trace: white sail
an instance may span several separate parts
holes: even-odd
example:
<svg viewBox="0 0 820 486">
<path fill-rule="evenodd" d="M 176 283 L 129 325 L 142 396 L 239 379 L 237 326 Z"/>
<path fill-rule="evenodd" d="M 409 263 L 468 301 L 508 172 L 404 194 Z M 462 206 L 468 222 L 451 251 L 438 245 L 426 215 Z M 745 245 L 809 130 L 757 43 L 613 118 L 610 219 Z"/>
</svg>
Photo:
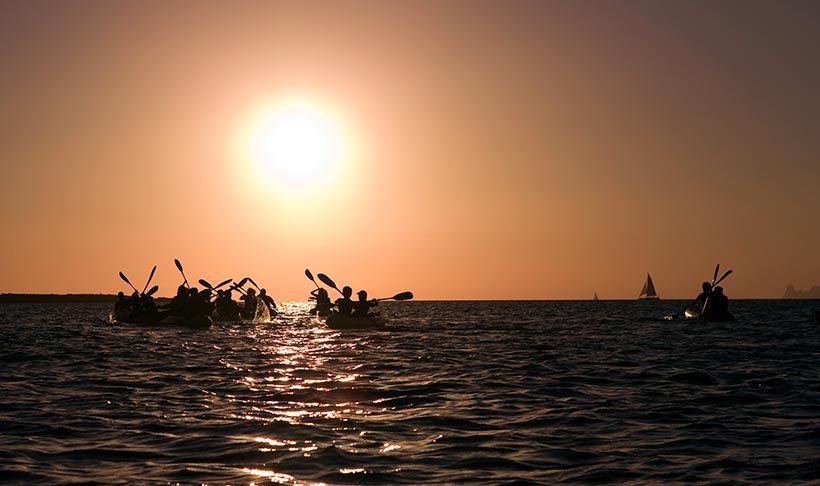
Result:
<svg viewBox="0 0 820 486">
<path fill-rule="evenodd" d="M 647 272 L 647 279 L 639 296 L 639 299 L 658 299 L 659 297 L 655 289 L 651 276 Z"/>
</svg>

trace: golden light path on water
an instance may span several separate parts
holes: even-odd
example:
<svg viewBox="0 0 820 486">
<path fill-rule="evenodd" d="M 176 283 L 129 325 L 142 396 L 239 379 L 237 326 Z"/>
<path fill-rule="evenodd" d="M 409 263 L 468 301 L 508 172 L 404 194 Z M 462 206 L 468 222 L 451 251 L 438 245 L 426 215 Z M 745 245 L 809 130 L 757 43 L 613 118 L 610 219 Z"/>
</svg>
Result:
<svg viewBox="0 0 820 486">
<path fill-rule="evenodd" d="M 279 303 L 280 314 L 276 319 L 278 325 L 268 327 L 262 325 L 249 329 L 233 329 L 234 334 L 245 333 L 247 338 L 256 341 L 260 359 L 264 361 L 263 372 L 253 367 L 245 367 L 226 357 L 220 360 L 224 367 L 244 374 L 235 384 L 243 386 L 248 393 L 245 397 L 233 395 L 228 398 L 231 403 L 242 405 L 244 413 L 231 413 L 226 417 L 231 420 L 240 420 L 262 424 L 285 424 L 297 427 L 316 427 L 318 422 L 336 421 L 343 423 L 354 417 L 360 422 L 375 412 L 387 412 L 387 408 L 377 406 L 383 399 L 370 400 L 370 406 L 364 406 L 362 401 L 341 399 L 348 390 L 355 399 L 357 382 L 362 376 L 355 371 L 364 364 L 352 362 L 342 370 L 330 370 L 328 364 L 335 356 L 351 357 L 355 355 L 356 340 L 346 342 L 339 339 L 339 332 L 322 327 L 306 327 L 297 325 L 315 322 L 314 318 L 305 318 L 312 304 L 301 302 Z M 300 454 L 308 459 L 320 448 L 312 439 L 296 440 L 281 436 L 233 436 L 232 440 L 243 442 L 254 441 L 259 453 L 273 453 L 283 451 Z M 326 484 L 321 482 L 303 483 L 293 476 L 275 470 L 263 464 L 256 467 L 242 467 L 242 472 L 272 483 L 291 484 Z M 399 443 L 384 441 L 377 451 L 382 454 L 398 451 L 402 447 Z M 330 395 L 328 400 L 300 400 L 292 397 L 306 392 L 313 396 Z M 357 467 L 338 467 L 339 474 L 364 474 L 367 470 Z M 358 452 L 356 448 L 333 440 L 335 446 L 354 454 Z M 270 395 L 288 398 L 285 400 L 269 400 Z M 358 433 L 359 437 L 366 437 L 369 431 L 363 430 Z M 282 325 L 282 319 L 293 321 L 288 325 Z M 266 397 L 262 400 L 247 397 Z"/>
</svg>

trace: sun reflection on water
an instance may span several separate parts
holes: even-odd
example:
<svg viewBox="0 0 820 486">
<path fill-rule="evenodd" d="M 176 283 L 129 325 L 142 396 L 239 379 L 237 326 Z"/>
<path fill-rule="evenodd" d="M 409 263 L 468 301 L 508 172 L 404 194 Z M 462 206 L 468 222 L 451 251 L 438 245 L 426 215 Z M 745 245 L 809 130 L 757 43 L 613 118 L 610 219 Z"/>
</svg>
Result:
<svg viewBox="0 0 820 486">
<path fill-rule="evenodd" d="M 344 461 L 338 471 L 342 474 L 368 474 L 355 463 L 344 465 L 346 454 L 357 454 L 364 450 L 388 455 L 403 447 L 378 433 L 371 437 L 361 427 L 361 420 L 374 413 L 383 413 L 389 409 L 381 405 L 385 398 L 373 394 L 371 381 L 362 370 L 365 364 L 358 360 L 359 349 L 366 336 L 353 336 L 319 327 L 316 320 L 308 315 L 309 303 L 285 303 L 280 305 L 280 315 L 271 323 L 232 327 L 229 332 L 256 349 L 252 360 L 240 360 L 226 345 L 219 363 L 231 372 L 232 382 L 245 392 L 221 395 L 232 404 L 225 415 L 227 419 L 259 424 L 259 435 L 234 437 L 235 441 L 255 444 L 257 452 L 270 455 L 270 459 L 247 465 L 242 471 L 270 482 L 304 484 L 290 475 L 277 472 L 269 467 L 280 465 L 281 460 L 294 453 L 308 457 L 315 454 L 329 454 L 336 460 Z M 325 441 L 303 437 L 305 427 L 328 428 L 348 436 L 350 440 Z"/>
</svg>

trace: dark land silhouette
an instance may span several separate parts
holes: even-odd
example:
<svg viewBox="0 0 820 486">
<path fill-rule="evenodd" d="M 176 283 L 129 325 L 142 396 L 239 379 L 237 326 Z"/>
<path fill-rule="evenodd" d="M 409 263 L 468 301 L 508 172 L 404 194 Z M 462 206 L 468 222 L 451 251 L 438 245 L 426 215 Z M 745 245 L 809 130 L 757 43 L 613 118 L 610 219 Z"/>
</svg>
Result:
<svg viewBox="0 0 820 486">
<path fill-rule="evenodd" d="M 784 294 L 783 299 L 820 299 L 820 286 L 813 286 L 810 290 L 806 291 L 798 290 L 793 286 L 789 285 L 786 290 Z"/>
<path fill-rule="evenodd" d="M 117 300 L 117 296 L 109 294 L 25 294 L 5 293 L 0 295 L 0 303 L 97 303 L 112 303 Z"/>
</svg>

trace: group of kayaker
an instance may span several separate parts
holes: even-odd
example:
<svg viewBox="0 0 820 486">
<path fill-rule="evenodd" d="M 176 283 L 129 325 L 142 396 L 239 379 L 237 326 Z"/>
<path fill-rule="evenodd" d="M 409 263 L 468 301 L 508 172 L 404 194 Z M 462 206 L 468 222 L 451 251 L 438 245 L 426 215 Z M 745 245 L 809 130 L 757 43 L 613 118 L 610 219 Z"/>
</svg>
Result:
<svg viewBox="0 0 820 486">
<path fill-rule="evenodd" d="M 185 281 L 179 286 L 176 295 L 166 304 L 158 306 L 153 296 L 159 289 L 157 285 L 146 291 L 157 268 L 155 266 L 142 293 L 134 287 L 124 274 L 120 273 L 120 277 L 133 288 L 134 292 L 127 298 L 124 292 L 119 292 L 115 308 L 116 318 L 121 321 L 136 323 L 183 322 L 202 320 L 229 321 L 253 320 L 262 315 L 272 316 L 277 313 L 275 300 L 267 294 L 266 289 L 258 287 L 249 276 L 223 290 L 221 287 L 231 284 L 233 280 L 229 279 L 214 287 L 203 279 L 199 280 L 204 288 L 190 287 L 178 260 L 174 260 Z M 259 293 L 253 288 L 243 289 L 249 280 L 255 287 L 259 288 Z M 233 299 L 234 292 L 240 292 L 239 302 Z"/>
</svg>

